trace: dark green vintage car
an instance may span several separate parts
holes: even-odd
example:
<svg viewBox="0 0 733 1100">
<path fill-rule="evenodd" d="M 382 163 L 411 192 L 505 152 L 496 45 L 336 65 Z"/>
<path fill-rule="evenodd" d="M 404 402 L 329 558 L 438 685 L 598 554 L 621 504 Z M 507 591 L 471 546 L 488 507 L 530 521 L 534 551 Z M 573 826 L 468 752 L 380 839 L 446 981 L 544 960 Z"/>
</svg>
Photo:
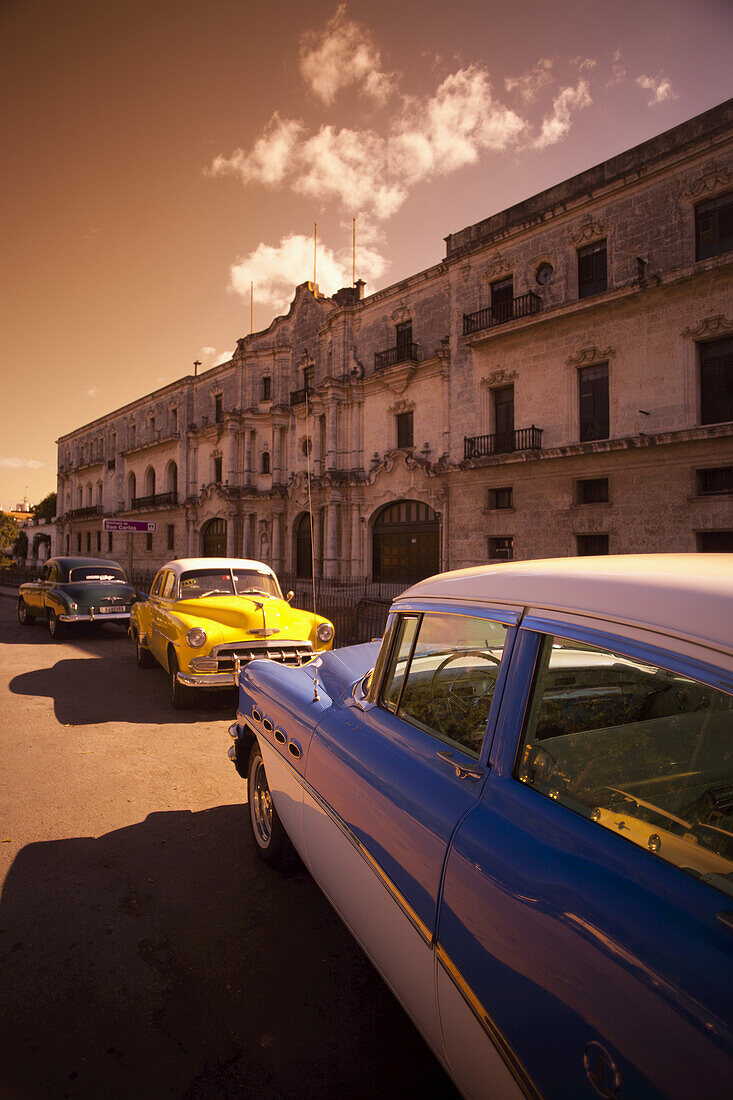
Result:
<svg viewBox="0 0 733 1100">
<path fill-rule="evenodd" d="M 31 626 L 36 618 L 46 619 L 52 638 L 59 639 L 64 635 L 68 626 L 85 622 L 113 622 L 128 628 L 131 605 L 137 597 L 135 589 L 127 583 L 125 572 L 117 562 L 99 558 L 59 557 L 46 561 L 39 579 L 20 585 L 17 606 L 19 622 Z"/>
</svg>

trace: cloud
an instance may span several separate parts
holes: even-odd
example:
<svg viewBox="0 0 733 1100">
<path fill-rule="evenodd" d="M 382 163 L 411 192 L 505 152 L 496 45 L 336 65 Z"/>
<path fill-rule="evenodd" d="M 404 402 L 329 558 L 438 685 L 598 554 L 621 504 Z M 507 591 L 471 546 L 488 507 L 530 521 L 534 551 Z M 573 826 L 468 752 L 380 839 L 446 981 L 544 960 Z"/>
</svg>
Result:
<svg viewBox="0 0 733 1100">
<path fill-rule="evenodd" d="M 526 72 L 519 77 L 505 79 L 505 87 L 508 92 L 517 91 L 524 102 L 531 103 L 536 99 L 541 90 L 553 81 L 553 61 L 545 58 L 540 60 L 534 68 Z"/>
<path fill-rule="evenodd" d="M 200 351 L 206 369 L 217 366 L 230 361 L 233 354 L 229 351 L 217 353 L 216 349 L 212 347 L 203 347 Z"/>
<path fill-rule="evenodd" d="M 636 85 L 650 93 L 648 104 L 650 106 L 654 106 L 667 100 L 677 98 L 672 88 L 671 82 L 668 78 L 660 77 L 655 78 L 644 75 L 640 75 L 635 81 Z"/>
<path fill-rule="evenodd" d="M 231 269 L 230 290 L 245 297 L 250 295 L 250 282 L 254 282 L 254 300 L 257 305 L 266 305 L 276 310 L 283 310 L 292 299 L 294 286 L 311 279 L 313 275 L 313 239 L 299 234 L 291 234 L 283 237 L 277 247 L 262 243 L 248 255 L 237 260 Z M 317 255 L 317 281 L 323 293 L 332 294 L 341 287 L 352 285 L 351 253 L 347 250 L 339 255 L 325 245 L 319 244 Z M 362 247 L 357 250 L 358 272 L 368 281 L 381 277 L 387 264 L 376 249 Z"/>
<path fill-rule="evenodd" d="M 611 79 L 607 82 L 607 86 L 611 86 L 622 83 L 626 77 L 626 70 L 622 62 L 622 53 L 621 49 L 616 49 L 612 55 L 611 64 Z"/>
<path fill-rule="evenodd" d="M 563 88 L 554 99 L 551 112 L 543 121 L 540 134 L 535 143 L 538 149 L 545 148 L 558 142 L 566 136 L 571 126 L 574 113 L 592 104 L 592 99 L 587 79 L 581 78 L 576 85 Z"/>
<path fill-rule="evenodd" d="M 304 128 L 300 122 L 289 119 L 282 119 L 276 111 L 262 135 L 256 142 L 251 152 L 247 153 L 238 148 L 229 158 L 217 156 L 211 164 L 209 171 L 212 176 L 233 175 L 241 179 L 242 183 L 257 182 L 267 185 L 275 186 L 281 183 L 290 167 L 298 141 Z"/>
<path fill-rule="evenodd" d="M 300 67 L 303 78 L 310 89 L 326 105 L 333 103 L 339 91 L 351 85 L 357 85 L 362 93 L 379 103 L 384 103 L 393 90 L 394 80 L 392 75 L 382 70 L 380 53 L 369 30 L 346 16 L 346 7 L 343 3 L 322 30 L 306 32 L 302 37 L 300 47 Z"/>
<path fill-rule="evenodd" d="M 46 463 L 35 460 L 12 457 L 10 458 L 0 458 L 0 467 L 11 469 L 28 469 L 32 470 L 44 468 Z"/>
<path fill-rule="evenodd" d="M 98 395 L 100 391 L 98 387 L 94 386 L 89 389 L 86 392 L 89 397 L 93 399 Z"/>
</svg>

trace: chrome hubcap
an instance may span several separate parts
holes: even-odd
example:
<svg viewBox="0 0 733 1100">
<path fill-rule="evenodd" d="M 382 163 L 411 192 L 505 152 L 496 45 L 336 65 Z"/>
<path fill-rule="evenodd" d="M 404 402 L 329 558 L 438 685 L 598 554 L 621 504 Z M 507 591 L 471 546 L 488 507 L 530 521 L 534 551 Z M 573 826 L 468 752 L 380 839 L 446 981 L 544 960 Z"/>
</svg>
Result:
<svg viewBox="0 0 733 1100">
<path fill-rule="evenodd" d="M 253 824 L 263 845 L 268 845 L 272 830 L 272 800 L 263 763 L 260 759 L 256 766 L 252 781 L 252 789 L 249 794 Z"/>
</svg>

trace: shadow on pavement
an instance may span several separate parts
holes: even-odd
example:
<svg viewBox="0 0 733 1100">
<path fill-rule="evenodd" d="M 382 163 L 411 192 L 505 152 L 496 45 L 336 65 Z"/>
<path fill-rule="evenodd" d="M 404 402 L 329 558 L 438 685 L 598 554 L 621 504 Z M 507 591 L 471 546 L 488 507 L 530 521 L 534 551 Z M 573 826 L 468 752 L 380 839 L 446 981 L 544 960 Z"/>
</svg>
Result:
<svg viewBox="0 0 733 1100">
<path fill-rule="evenodd" d="M 165 1097 L 198 1100 L 226 1097 L 338 1098 L 455 1097 L 452 1087 L 411 1024 L 305 872 L 283 878 L 261 865 L 245 836 L 245 807 L 222 806 L 197 813 L 178 811 L 152 814 L 144 821 L 102 836 L 31 844 L 20 851 L 9 872 L 0 902 L 0 959 L 3 976 L 0 1025 L 5 1054 L 0 1065 L 0 1094 L 10 1100 L 37 1100 L 41 1097 Z"/>
<path fill-rule="evenodd" d="M 55 717 L 61 725 L 81 726 L 118 722 L 158 724 L 211 720 L 211 710 L 224 711 L 233 717 L 236 709 L 235 691 L 202 692 L 194 707 L 182 711 L 173 709 L 169 700 L 168 682 L 162 669 L 138 670 L 133 661 L 128 676 L 121 670 L 119 656 L 92 658 L 82 657 L 62 659 L 52 666 L 20 674 L 10 681 L 9 688 L 13 694 L 52 698 L 54 705 Z"/>
</svg>

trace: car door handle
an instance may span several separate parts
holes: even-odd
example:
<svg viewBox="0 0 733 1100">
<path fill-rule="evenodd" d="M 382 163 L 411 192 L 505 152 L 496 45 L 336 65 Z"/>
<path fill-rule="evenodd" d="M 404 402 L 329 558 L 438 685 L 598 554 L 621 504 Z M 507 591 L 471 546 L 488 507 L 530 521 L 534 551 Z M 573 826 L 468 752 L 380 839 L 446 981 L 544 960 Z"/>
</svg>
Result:
<svg viewBox="0 0 733 1100">
<path fill-rule="evenodd" d="M 438 758 L 449 764 L 455 771 L 457 778 L 466 779 L 475 781 L 483 778 L 485 773 L 484 769 L 479 767 L 470 767 L 456 761 L 452 753 L 445 751 L 441 751 L 437 753 Z"/>
</svg>

